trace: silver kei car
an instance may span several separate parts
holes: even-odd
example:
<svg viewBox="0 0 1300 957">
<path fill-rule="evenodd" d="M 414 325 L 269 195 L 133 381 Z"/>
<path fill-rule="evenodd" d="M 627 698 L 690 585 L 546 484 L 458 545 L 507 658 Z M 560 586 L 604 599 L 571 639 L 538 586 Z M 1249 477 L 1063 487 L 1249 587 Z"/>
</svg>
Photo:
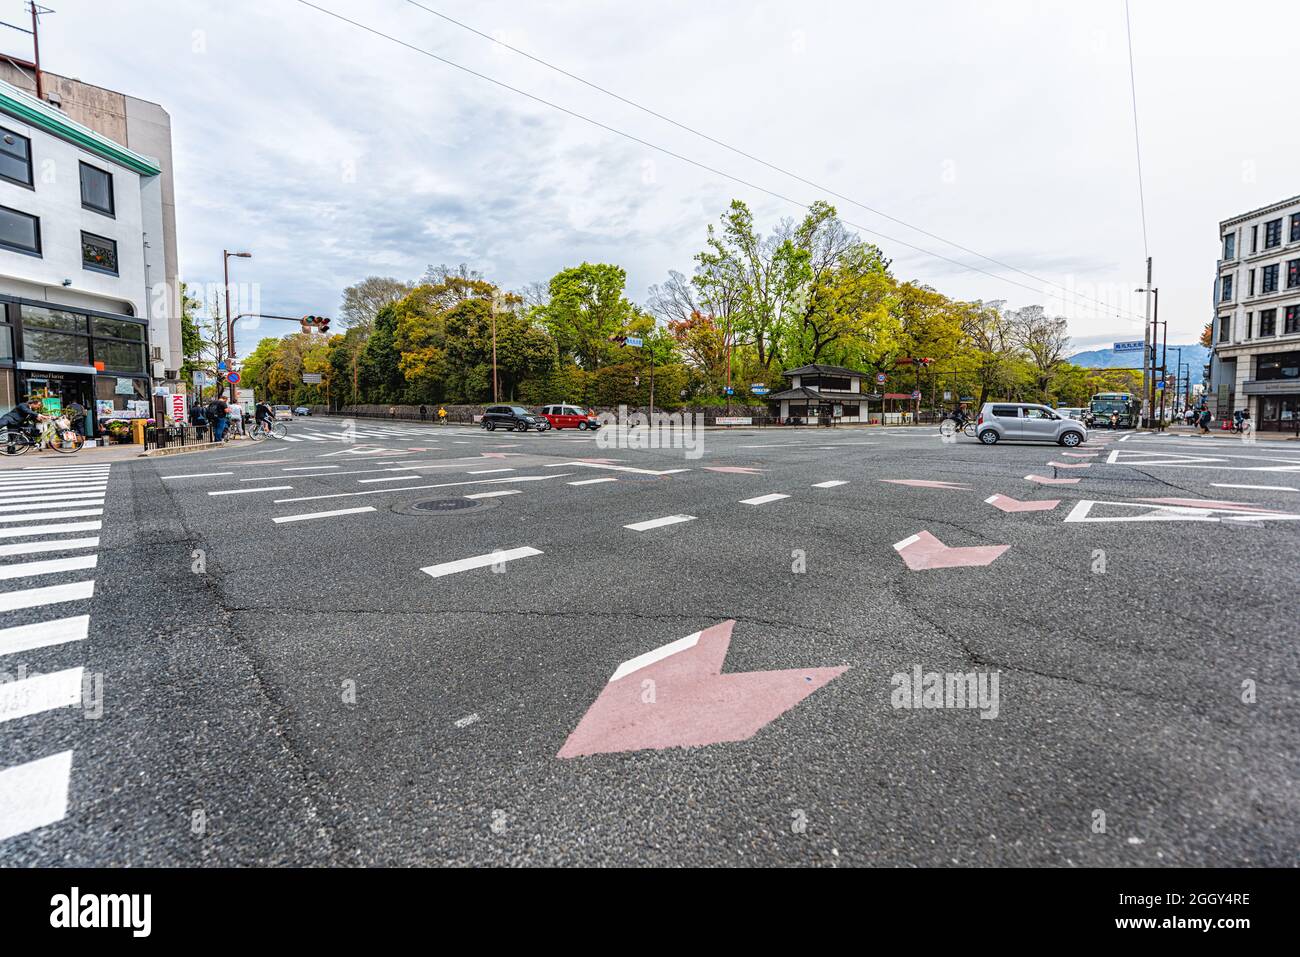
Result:
<svg viewBox="0 0 1300 957">
<path fill-rule="evenodd" d="M 993 445 L 1000 441 L 1052 442 L 1069 447 L 1075 447 L 1087 440 L 1088 430 L 1081 421 L 1061 415 L 1046 406 L 1037 404 L 988 402 L 982 407 L 976 422 L 976 436 L 984 445 Z"/>
</svg>

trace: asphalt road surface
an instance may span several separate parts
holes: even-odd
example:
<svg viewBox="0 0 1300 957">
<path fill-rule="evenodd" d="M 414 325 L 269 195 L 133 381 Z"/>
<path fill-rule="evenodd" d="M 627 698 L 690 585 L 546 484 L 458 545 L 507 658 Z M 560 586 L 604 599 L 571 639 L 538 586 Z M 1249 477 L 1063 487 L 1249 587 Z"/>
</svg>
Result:
<svg viewBox="0 0 1300 957">
<path fill-rule="evenodd" d="M 289 440 L 236 445 L 218 452 L 99 465 L 91 456 L 7 462 L 0 476 L 0 708 L 0 863 L 11 865 L 570 865 L 1295 865 L 1300 836 L 1295 745 L 1300 733 L 1296 598 L 1300 446 L 1101 432 L 1081 448 L 943 441 L 935 429 L 742 430 L 663 434 L 671 448 L 637 449 L 638 433 L 487 433 L 475 428 L 317 419 L 292 422 Z"/>
</svg>

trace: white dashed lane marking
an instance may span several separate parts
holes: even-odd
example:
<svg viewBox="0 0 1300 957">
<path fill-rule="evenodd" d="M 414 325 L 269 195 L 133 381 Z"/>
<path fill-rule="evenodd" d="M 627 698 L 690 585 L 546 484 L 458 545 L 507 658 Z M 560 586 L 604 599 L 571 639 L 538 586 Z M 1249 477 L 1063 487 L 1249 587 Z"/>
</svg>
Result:
<svg viewBox="0 0 1300 957">
<path fill-rule="evenodd" d="M 436 578 L 456 573 L 495 565 L 524 558 L 543 554 L 540 550 L 530 547 L 521 547 L 500 551 L 425 567 L 420 570 L 430 576 Z"/>
<path fill-rule="evenodd" d="M 374 507 L 367 506 L 363 507 L 308 513 L 304 513 L 274 518 L 273 522 L 278 524 L 364 513 L 376 511 Z"/>
<path fill-rule="evenodd" d="M 671 525 L 695 520 L 695 516 L 679 514 L 644 521 L 623 526 L 625 529 L 641 532 Z"/>
</svg>

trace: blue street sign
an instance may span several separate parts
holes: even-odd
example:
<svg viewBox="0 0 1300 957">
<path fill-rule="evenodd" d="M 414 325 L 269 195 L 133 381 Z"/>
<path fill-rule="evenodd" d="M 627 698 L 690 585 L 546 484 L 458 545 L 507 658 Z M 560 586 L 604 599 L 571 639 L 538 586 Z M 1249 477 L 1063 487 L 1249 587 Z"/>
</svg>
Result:
<svg viewBox="0 0 1300 957">
<path fill-rule="evenodd" d="M 876 383 L 882 384 L 887 381 L 887 377 L 885 373 L 876 373 Z"/>
<path fill-rule="evenodd" d="M 236 384 L 240 381 L 241 377 L 239 373 L 231 371 L 227 376 L 227 380 L 231 385 Z"/>
<path fill-rule="evenodd" d="M 734 394 L 734 389 L 731 387 L 724 387 L 724 394 L 729 396 Z"/>
<path fill-rule="evenodd" d="M 919 400 L 921 397 L 921 391 L 912 391 L 912 400 Z"/>
<path fill-rule="evenodd" d="M 217 365 L 217 371 L 225 371 L 227 368 L 225 361 L 220 361 Z"/>
<path fill-rule="evenodd" d="M 643 346 L 643 341 L 641 338 L 633 337 L 628 337 L 625 344 L 631 347 L 635 347 L 639 348 Z"/>
<path fill-rule="evenodd" d="M 1165 383 L 1162 381 L 1156 381 L 1155 388 L 1162 391 L 1165 387 Z"/>
<path fill-rule="evenodd" d="M 758 395 L 764 395 L 769 393 L 770 389 L 764 385 L 755 384 L 751 386 L 751 393 Z"/>
<path fill-rule="evenodd" d="M 1145 343 L 1141 340 L 1133 340 L 1129 341 L 1119 341 L 1115 342 L 1113 348 L 1115 352 L 1143 351 Z"/>
</svg>

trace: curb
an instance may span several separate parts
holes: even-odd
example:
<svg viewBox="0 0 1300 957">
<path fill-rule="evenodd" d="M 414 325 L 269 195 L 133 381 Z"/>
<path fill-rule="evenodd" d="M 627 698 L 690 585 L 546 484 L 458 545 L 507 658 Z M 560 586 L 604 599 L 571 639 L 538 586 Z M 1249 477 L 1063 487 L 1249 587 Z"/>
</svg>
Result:
<svg viewBox="0 0 1300 957">
<path fill-rule="evenodd" d="M 228 448 L 229 440 L 224 440 L 220 442 L 214 442 L 196 447 L 192 446 L 188 447 L 183 446 L 174 448 L 155 449 L 138 453 L 136 457 L 142 458 L 149 457 L 162 457 L 171 455 L 200 453 Z"/>
</svg>

